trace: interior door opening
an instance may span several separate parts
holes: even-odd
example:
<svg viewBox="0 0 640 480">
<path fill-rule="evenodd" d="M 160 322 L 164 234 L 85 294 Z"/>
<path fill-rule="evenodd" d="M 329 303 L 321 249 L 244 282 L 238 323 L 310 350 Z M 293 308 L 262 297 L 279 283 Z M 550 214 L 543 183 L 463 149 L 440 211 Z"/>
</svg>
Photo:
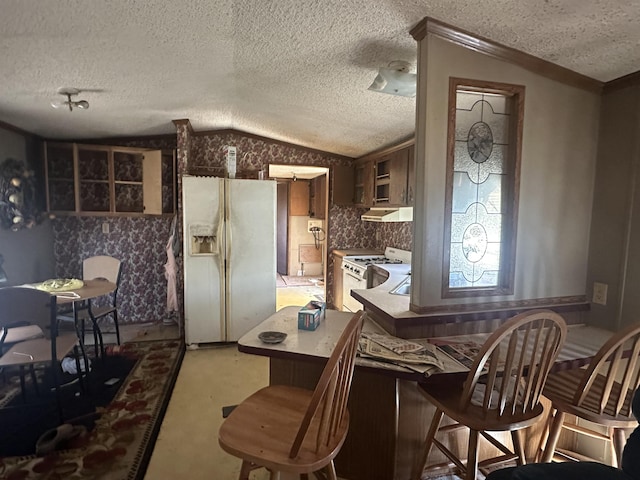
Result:
<svg viewBox="0 0 640 480">
<path fill-rule="evenodd" d="M 303 305 L 312 300 L 325 300 L 326 296 L 325 280 L 326 276 L 327 243 L 328 193 L 329 168 L 303 165 L 278 165 L 270 164 L 269 169 L 269 178 L 278 180 L 277 233 L 277 250 L 278 254 L 277 265 L 277 309 L 291 305 Z"/>
</svg>

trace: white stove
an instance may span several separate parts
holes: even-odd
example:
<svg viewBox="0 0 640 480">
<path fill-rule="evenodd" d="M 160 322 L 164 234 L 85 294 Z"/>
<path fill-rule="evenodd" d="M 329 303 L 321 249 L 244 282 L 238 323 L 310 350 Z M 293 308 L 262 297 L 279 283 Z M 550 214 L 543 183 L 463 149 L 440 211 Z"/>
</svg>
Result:
<svg viewBox="0 0 640 480">
<path fill-rule="evenodd" d="M 343 277 L 343 305 L 341 310 L 355 312 L 363 308 L 362 304 L 356 301 L 350 294 L 352 289 L 367 289 L 367 278 L 368 266 L 373 265 L 404 264 L 411 263 L 411 252 L 391 247 L 386 247 L 384 256 L 378 255 L 367 255 L 347 256 L 343 257 L 342 263 Z"/>
<path fill-rule="evenodd" d="M 390 247 L 386 247 L 384 256 L 376 255 L 369 255 L 347 256 L 343 257 L 342 269 L 349 273 L 366 280 L 367 272 L 367 268 L 369 265 L 392 264 L 403 264 L 411 262 L 411 252 Z"/>
</svg>

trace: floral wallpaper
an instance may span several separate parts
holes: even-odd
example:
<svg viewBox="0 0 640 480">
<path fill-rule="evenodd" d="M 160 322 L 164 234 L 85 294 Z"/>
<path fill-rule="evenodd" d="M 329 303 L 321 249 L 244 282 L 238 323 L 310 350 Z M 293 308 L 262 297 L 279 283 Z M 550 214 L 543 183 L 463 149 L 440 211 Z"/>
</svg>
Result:
<svg viewBox="0 0 640 480">
<path fill-rule="evenodd" d="M 52 219 L 56 276 L 82 278 L 82 260 L 95 255 L 108 255 L 122 260 L 121 282 L 118 292 L 119 323 L 140 323 L 164 320 L 172 316 L 166 312 L 166 281 L 164 277 L 164 265 L 168 259 L 165 248 L 168 239 L 172 219 L 164 217 L 86 217 L 66 216 Z M 102 227 L 105 223 L 109 225 L 109 233 L 102 233 Z"/>
<path fill-rule="evenodd" d="M 170 321 L 177 318 L 174 313 L 166 313 L 166 280 L 164 276 L 164 265 L 167 258 L 166 247 L 173 218 L 169 215 L 161 217 L 84 217 L 66 216 L 52 219 L 56 277 L 81 277 L 82 259 L 95 255 L 110 255 L 123 260 L 122 278 L 118 298 L 120 323 L 137 323 L 157 321 Z M 225 175 L 224 146 L 233 144 L 237 149 L 237 177 L 257 178 L 258 170 L 267 169 L 269 164 L 297 164 L 321 166 L 349 165 L 352 160 L 337 155 L 316 151 L 235 131 L 193 133 L 188 121 L 175 121 L 177 136 L 156 137 L 145 139 L 115 139 L 111 141 L 97 140 L 95 144 L 164 149 L 176 149 L 178 215 L 181 215 L 181 173 L 190 172 L 215 175 Z M 327 251 L 346 248 L 383 248 L 389 246 L 411 250 L 411 222 L 389 223 L 362 222 L 359 217 L 366 210 L 356 207 L 329 204 Z M 333 266 L 330 254 L 327 267 L 328 276 L 326 280 L 327 302 L 332 306 Z M 179 302 L 182 306 L 182 259 L 178 257 L 178 282 Z M 109 223 L 109 234 L 102 233 L 103 223 Z M 137 201 L 134 193 L 125 197 L 133 204 Z M 133 177 L 138 174 L 134 171 L 121 173 Z M 177 231 L 181 237 L 182 225 L 178 220 Z"/>
<path fill-rule="evenodd" d="M 122 260 L 122 275 L 118 295 L 119 323 L 140 323 L 156 321 L 171 321 L 176 318 L 176 313 L 166 313 L 166 280 L 164 276 L 164 265 L 167 259 L 166 248 L 173 216 L 125 217 L 61 216 L 51 219 L 54 244 L 55 276 L 82 278 L 82 259 L 96 255 L 109 255 Z M 176 148 L 176 136 L 164 136 L 127 140 L 96 140 L 93 144 L 125 146 L 171 150 Z M 136 188 L 128 191 L 124 188 L 121 200 L 121 211 L 134 206 L 142 200 Z M 118 177 L 123 180 L 140 178 L 141 174 L 136 165 L 129 163 L 127 167 L 116 167 Z M 94 191 L 81 196 L 83 202 L 100 202 L 109 197 Z M 163 196 L 164 209 L 172 209 L 172 194 L 168 190 Z M 108 224 L 110 233 L 102 233 L 103 224 Z M 87 177 L 93 174 L 82 166 Z M 181 278 L 178 278 L 178 291 L 181 292 Z M 163 177 L 172 173 L 163 169 Z"/>
<path fill-rule="evenodd" d="M 388 246 L 410 251 L 412 250 L 413 229 L 412 231 L 413 222 L 393 222 L 389 223 L 375 223 L 377 232 L 376 243 L 376 247 L 382 249 Z"/>
</svg>

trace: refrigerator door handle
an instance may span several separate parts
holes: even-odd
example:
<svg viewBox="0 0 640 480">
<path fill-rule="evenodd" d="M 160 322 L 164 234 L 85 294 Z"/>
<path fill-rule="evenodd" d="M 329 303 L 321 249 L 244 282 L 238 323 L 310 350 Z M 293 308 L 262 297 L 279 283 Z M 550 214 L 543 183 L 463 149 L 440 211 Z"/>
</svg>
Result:
<svg viewBox="0 0 640 480">
<path fill-rule="evenodd" d="M 233 231 L 231 227 L 230 221 L 228 221 L 227 224 L 227 231 L 226 252 L 226 256 L 225 256 L 227 264 L 227 267 L 230 268 L 230 264 L 232 247 L 232 236 L 233 238 L 232 231 Z"/>
<path fill-rule="evenodd" d="M 223 237 L 223 233 L 224 225 L 222 221 L 219 221 L 217 226 L 216 239 L 217 250 L 215 253 L 220 257 L 218 258 L 223 258 L 224 252 L 223 250 L 224 246 L 224 242 L 222 241 Z"/>
<path fill-rule="evenodd" d="M 231 219 L 230 190 L 231 186 L 228 180 L 226 179 L 224 180 L 225 184 L 224 193 L 225 197 L 224 206 L 225 232 L 225 256 L 226 272 L 230 271 L 232 244 L 232 232 L 233 232 Z"/>
</svg>

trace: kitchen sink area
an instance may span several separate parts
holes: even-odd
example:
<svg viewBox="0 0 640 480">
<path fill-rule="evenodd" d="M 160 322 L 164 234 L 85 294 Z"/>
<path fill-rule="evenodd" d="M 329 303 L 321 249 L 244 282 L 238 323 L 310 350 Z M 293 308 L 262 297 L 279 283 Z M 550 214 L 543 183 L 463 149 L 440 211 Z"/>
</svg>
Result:
<svg viewBox="0 0 640 480">
<path fill-rule="evenodd" d="M 410 272 L 406 278 L 395 287 L 388 293 L 398 295 L 410 295 L 411 289 L 411 277 Z"/>
</svg>

